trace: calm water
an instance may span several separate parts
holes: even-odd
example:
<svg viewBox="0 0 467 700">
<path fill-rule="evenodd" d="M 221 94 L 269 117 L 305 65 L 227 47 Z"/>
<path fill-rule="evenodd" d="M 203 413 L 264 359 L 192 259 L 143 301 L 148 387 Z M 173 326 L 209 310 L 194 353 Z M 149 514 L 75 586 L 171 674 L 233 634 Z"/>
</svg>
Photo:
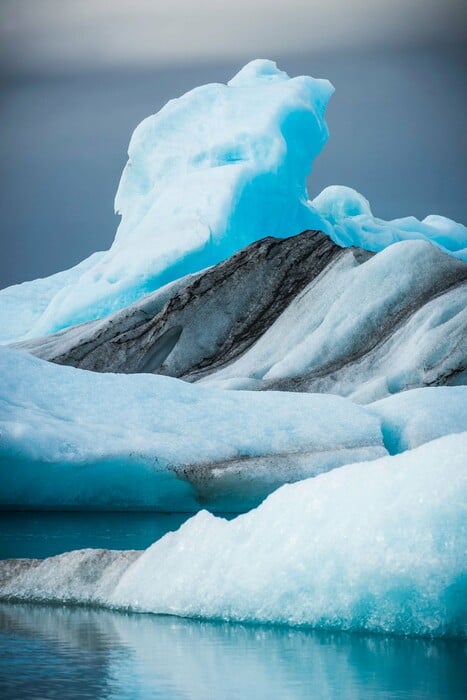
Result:
<svg viewBox="0 0 467 700">
<path fill-rule="evenodd" d="M 162 513 L 100 512 L 0 512 L 0 559 L 13 558 L 43 558 L 76 549 L 85 548 L 128 549 L 144 549 L 169 531 L 178 529 L 181 524 L 191 516 L 184 513 L 166 514 Z"/>
<path fill-rule="evenodd" d="M 222 623 L 210 623 L 165 616 L 115 613 L 110 611 L 71 607 L 1 604 L 0 609 L 0 698 L 7 700 L 90 698 L 189 700 L 329 700 L 340 699 L 434 700 L 465 699 L 467 686 L 467 646 L 459 641 L 440 641 L 335 633 Z M 5 513 L 0 516 L 1 557 L 42 557 L 79 547 L 144 548 L 167 531 L 178 527 L 188 516 L 184 514 L 118 513 Z"/>
<path fill-rule="evenodd" d="M 465 698 L 465 650 L 460 643 L 322 633 L 285 629 L 209 623 L 148 615 L 128 615 L 90 609 L 15 605 L 2 605 L 0 609 L 0 697 L 5 698 L 60 698 L 113 698 L 126 699 L 147 698 L 205 700 L 345 699 L 432 699 Z"/>
</svg>

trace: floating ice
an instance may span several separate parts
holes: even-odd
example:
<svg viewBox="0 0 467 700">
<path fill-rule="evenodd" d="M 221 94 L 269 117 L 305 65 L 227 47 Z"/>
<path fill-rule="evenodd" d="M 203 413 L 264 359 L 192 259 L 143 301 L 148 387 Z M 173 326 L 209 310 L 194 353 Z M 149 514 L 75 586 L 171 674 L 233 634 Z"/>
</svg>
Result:
<svg viewBox="0 0 467 700">
<path fill-rule="evenodd" d="M 32 337 L 45 334 L 76 323 L 100 317 L 125 306 L 143 295 L 185 274 L 200 270 L 228 257 L 238 249 L 265 235 L 289 236 L 308 228 L 320 228 L 321 219 L 308 204 L 305 182 L 313 161 L 327 139 L 324 111 L 333 89 L 328 81 L 304 77 L 290 78 L 270 61 L 257 59 L 244 67 L 227 85 L 213 84 L 194 89 L 178 99 L 172 100 L 158 113 L 144 120 L 135 130 L 129 146 L 129 160 L 124 170 L 114 204 L 122 219 L 114 243 L 94 266 L 58 292 L 31 330 L 25 322 L 23 329 Z"/>
<path fill-rule="evenodd" d="M 176 532 L 165 536 L 142 554 L 85 550 L 53 557 L 42 562 L 3 564 L 0 597 L 24 600 L 91 603 L 130 610 L 208 618 L 312 626 L 323 628 L 441 636 L 467 636 L 467 590 L 466 527 L 467 482 L 464 456 L 467 448 L 467 433 L 444 437 L 398 456 L 345 466 L 307 481 L 282 487 L 255 510 L 230 522 L 203 511 L 188 521 Z"/>
<path fill-rule="evenodd" d="M 467 472 L 465 462 L 467 438 L 467 434 L 442 438 L 399 456 L 346 466 L 308 481 L 282 487 L 254 511 L 231 522 L 201 513 L 148 549 L 125 573 L 109 601 L 112 605 L 172 614 L 310 625 L 324 627 L 421 634 L 467 634 L 467 581 L 466 532 Z"/>
<path fill-rule="evenodd" d="M 159 287 L 186 274 L 198 271 L 225 259 L 244 246 L 266 236 L 287 237 L 307 229 L 321 229 L 342 246 L 355 245 L 376 251 L 403 239 L 427 239 L 458 257 L 466 257 L 467 228 L 440 216 L 428 216 L 422 223 L 412 217 L 385 222 L 372 216 L 367 200 L 347 187 L 328 188 L 312 202 L 308 201 L 306 178 L 328 135 L 323 113 L 333 89 L 329 81 L 302 77 L 290 78 L 270 61 L 256 59 L 243 68 L 227 85 L 213 84 L 197 88 L 170 103 L 137 126 L 130 143 L 129 156 L 116 197 L 116 207 L 123 217 L 111 249 L 58 276 L 9 288 L 0 294 L 0 341 L 6 342 L 42 336 L 84 321 L 100 318 L 122 308 Z"/>
<path fill-rule="evenodd" d="M 399 241 L 408 240 L 427 240 L 460 259 L 467 260 L 467 227 L 443 216 L 429 215 L 421 221 L 412 216 L 386 221 L 373 216 L 368 200 L 351 188 L 343 186 L 329 186 L 312 201 L 312 205 L 327 223 L 325 231 L 337 244 L 345 247 L 356 246 L 377 252 Z"/>
<path fill-rule="evenodd" d="M 375 458 L 385 454 L 379 416 L 338 396 L 274 393 L 223 392 L 192 385 L 173 378 L 147 374 L 129 375 L 102 374 L 51 364 L 24 353 L 3 348 L 0 352 L 0 504 L 4 506 L 82 508 L 149 508 L 157 510 L 195 511 L 205 504 L 218 511 L 242 511 L 258 503 L 275 488 L 286 482 L 298 480 L 353 461 Z"/>
<path fill-rule="evenodd" d="M 243 511 L 256 505 L 269 493 L 282 484 L 306 478 L 352 462 L 374 459 L 387 454 L 385 443 L 391 452 L 406 449 L 445 434 L 467 430 L 467 387 L 433 388 L 401 395 L 365 408 L 335 395 L 276 392 L 230 392 L 191 385 L 175 378 L 143 374 L 126 375 L 100 374 L 48 363 L 21 352 L 2 348 L 0 354 L 0 505 L 11 507 L 58 508 L 147 508 L 157 510 L 197 511 L 203 504 L 215 511 Z"/>
<path fill-rule="evenodd" d="M 398 395 L 364 407 L 330 394 L 223 391 L 151 374 L 101 374 L 46 363 L 21 351 L 2 349 L 0 356 L 0 504 L 11 507 L 198 509 L 204 504 L 215 510 L 246 510 L 287 481 L 307 480 L 284 486 L 253 511 L 230 522 L 203 512 L 141 554 L 86 550 L 41 561 L 4 563 L 0 595 L 27 600 L 93 603 L 132 610 L 202 617 L 408 634 L 466 635 L 467 573 L 465 525 L 467 432 L 465 410 L 466 387 L 430 388 Z M 305 378 L 321 365 L 345 393 L 364 403 L 418 384 L 463 381 L 460 359 L 465 355 L 465 284 L 460 262 L 446 256 L 465 257 L 466 228 L 439 216 L 385 222 L 374 218 L 366 200 L 348 188 L 331 188 L 309 203 L 304 180 L 327 135 L 324 113 L 332 88 L 328 81 L 289 77 L 269 61 L 252 61 L 227 85 L 205 85 L 172 102 L 136 129 L 115 203 L 123 218 L 111 249 L 60 275 L 7 289 L 1 294 L 3 340 L 33 337 L 120 310 L 148 292 L 226 258 L 245 245 L 266 235 L 285 237 L 309 228 L 320 228 L 342 246 L 356 245 L 383 252 L 370 259 L 361 251 L 340 252 L 294 299 L 253 347 L 215 379 L 227 387 L 244 383 L 268 389 L 285 379 Z"/>
</svg>

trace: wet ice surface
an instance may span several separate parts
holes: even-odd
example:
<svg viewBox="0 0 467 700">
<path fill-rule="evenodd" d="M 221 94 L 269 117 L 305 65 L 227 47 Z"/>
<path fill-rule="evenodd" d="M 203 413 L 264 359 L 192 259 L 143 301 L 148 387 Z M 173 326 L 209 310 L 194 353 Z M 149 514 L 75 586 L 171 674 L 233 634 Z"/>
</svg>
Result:
<svg viewBox="0 0 467 700">
<path fill-rule="evenodd" d="M 253 696 L 258 700 L 326 698 L 330 700 L 372 698 L 388 700 L 461 699 L 466 684 L 465 645 L 453 640 L 402 639 L 393 637 L 322 633 L 305 630 L 201 622 L 151 615 L 130 615 L 87 609 L 3 604 L 0 608 L 0 695 L 6 700 L 17 698 L 46 700 L 50 698 L 117 698 L 121 700 L 138 698 L 208 700 L 244 700 Z"/>
</svg>

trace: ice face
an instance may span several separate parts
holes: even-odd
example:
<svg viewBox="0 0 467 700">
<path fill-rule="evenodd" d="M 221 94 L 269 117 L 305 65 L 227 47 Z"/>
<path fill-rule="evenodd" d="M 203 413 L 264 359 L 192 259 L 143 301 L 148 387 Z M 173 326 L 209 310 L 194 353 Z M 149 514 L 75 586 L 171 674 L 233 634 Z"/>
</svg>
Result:
<svg viewBox="0 0 467 700">
<path fill-rule="evenodd" d="M 312 479 L 280 488 L 255 510 L 230 521 L 202 512 L 140 554 L 91 550 L 73 552 L 30 564 L 3 564 L 0 597 L 62 602 L 85 602 L 129 610 L 228 620 L 253 621 L 338 629 L 441 636 L 467 636 L 465 530 L 467 484 L 464 455 L 467 448 L 467 433 L 444 437 L 398 456 L 345 466 Z"/>
<path fill-rule="evenodd" d="M 328 266 L 297 295 L 278 318 L 250 348 L 234 362 L 213 371 L 200 382 L 205 386 L 234 389 L 278 389 L 340 393 L 364 404 L 411 387 L 442 383 L 459 374 L 464 367 L 467 355 L 467 266 L 425 241 L 400 241 L 362 262 L 351 251 L 331 260 Z"/>
<path fill-rule="evenodd" d="M 144 610 L 194 616 L 300 624 L 347 629 L 426 634 L 467 633 L 465 613 L 467 602 L 465 540 L 467 484 L 465 465 L 467 434 L 446 437 L 395 457 L 384 458 L 371 463 L 350 465 L 305 482 L 282 487 L 256 510 L 229 523 L 203 512 L 182 526 L 176 534 L 170 534 L 147 550 L 125 573 L 111 597 L 112 604 Z"/>
</svg>

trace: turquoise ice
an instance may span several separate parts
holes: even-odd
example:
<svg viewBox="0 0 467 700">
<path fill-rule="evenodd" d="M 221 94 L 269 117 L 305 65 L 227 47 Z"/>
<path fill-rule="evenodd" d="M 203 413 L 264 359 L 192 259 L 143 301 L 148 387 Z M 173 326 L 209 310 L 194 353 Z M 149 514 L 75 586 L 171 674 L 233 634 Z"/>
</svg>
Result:
<svg viewBox="0 0 467 700">
<path fill-rule="evenodd" d="M 467 446 L 467 433 L 449 435 L 396 456 L 344 466 L 309 480 L 281 487 L 258 508 L 229 522 L 203 511 L 186 522 L 177 532 L 168 534 L 142 553 L 88 549 L 59 555 L 29 567 L 5 567 L 5 581 L 0 587 L 0 598 L 63 603 L 83 603 L 127 610 L 216 619 L 319 627 L 329 629 L 437 636 L 467 636 L 466 533 L 467 482 L 464 457 Z"/>
<path fill-rule="evenodd" d="M 314 160 L 326 143 L 328 132 L 324 117 L 333 88 L 329 81 L 303 76 L 291 78 L 270 60 L 255 60 L 248 64 L 226 84 L 211 84 L 199 87 L 170 102 L 156 114 L 147 118 L 136 128 L 129 145 L 129 156 L 114 203 L 122 219 L 111 248 L 90 258 L 74 268 L 46 279 L 23 283 L 0 292 L 0 341 L 7 342 L 46 335 L 77 323 L 106 316 L 171 281 L 218 263 L 248 244 L 266 236 L 288 237 L 307 229 L 321 229 L 340 245 L 356 245 L 376 251 L 404 239 L 426 239 L 459 257 L 466 258 L 467 228 L 444 217 L 429 215 L 422 223 L 412 217 L 386 222 L 374 217 L 365 198 L 347 187 L 330 187 L 310 203 L 305 182 Z"/>
</svg>

